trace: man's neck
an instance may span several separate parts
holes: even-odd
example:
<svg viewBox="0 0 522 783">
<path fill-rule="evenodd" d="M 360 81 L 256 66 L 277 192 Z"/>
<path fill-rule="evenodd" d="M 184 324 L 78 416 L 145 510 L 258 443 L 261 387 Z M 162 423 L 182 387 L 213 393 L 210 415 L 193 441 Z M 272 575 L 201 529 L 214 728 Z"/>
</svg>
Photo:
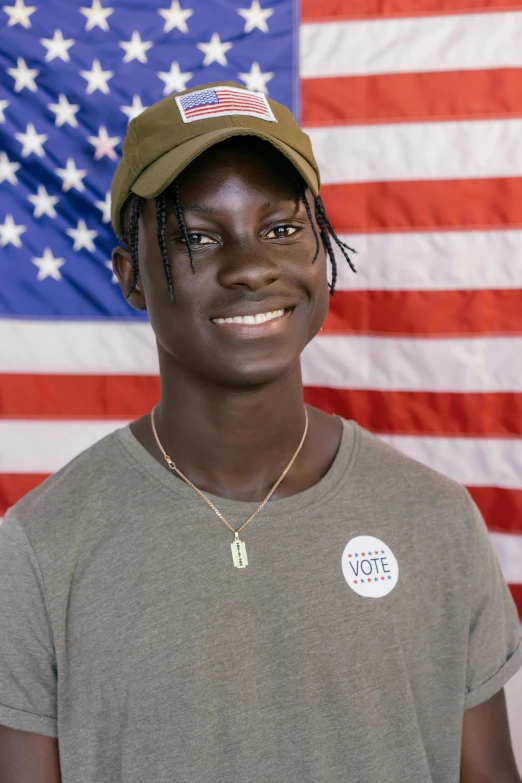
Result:
<svg viewBox="0 0 522 783">
<path fill-rule="evenodd" d="M 305 418 L 301 371 L 299 363 L 290 373 L 272 383 L 253 388 L 230 389 L 161 368 L 161 397 L 155 413 L 156 429 L 163 448 L 184 474 L 202 491 L 234 500 L 260 501 L 265 497 L 292 457 L 303 435 Z M 339 445 L 341 433 L 340 422 L 313 408 L 309 408 L 309 429 L 303 448 L 288 474 L 273 495 L 274 499 L 294 494 L 316 483 L 324 474 L 332 462 Z M 147 450 L 162 464 L 166 464 L 153 436 L 149 414 L 131 425 L 133 433 Z"/>
<path fill-rule="evenodd" d="M 180 379 L 169 374 L 161 377 L 161 398 L 156 413 L 156 424 L 159 437 L 165 450 L 197 486 L 204 484 L 216 494 L 240 499 L 239 495 L 263 497 L 286 466 L 301 440 L 305 423 L 303 392 L 300 368 L 298 365 L 289 375 L 263 387 L 231 389 L 191 378 Z"/>
</svg>

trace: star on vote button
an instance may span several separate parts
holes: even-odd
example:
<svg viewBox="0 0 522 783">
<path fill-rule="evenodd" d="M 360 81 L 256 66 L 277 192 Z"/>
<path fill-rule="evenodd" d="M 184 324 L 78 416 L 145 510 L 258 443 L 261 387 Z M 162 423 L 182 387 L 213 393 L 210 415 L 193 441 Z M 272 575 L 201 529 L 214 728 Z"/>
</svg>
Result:
<svg viewBox="0 0 522 783">
<path fill-rule="evenodd" d="M 343 551 L 342 560 L 342 569 L 344 577 L 351 588 L 358 594 L 365 597 L 380 598 L 390 593 L 398 582 L 399 568 L 397 560 L 390 547 L 376 537 L 363 535 L 350 540 Z"/>
</svg>

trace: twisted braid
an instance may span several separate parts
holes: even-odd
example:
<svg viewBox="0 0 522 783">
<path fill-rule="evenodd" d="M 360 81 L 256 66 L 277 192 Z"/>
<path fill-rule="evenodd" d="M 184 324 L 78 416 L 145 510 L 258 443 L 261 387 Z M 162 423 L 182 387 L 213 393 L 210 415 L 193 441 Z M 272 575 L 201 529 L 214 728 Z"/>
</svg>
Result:
<svg viewBox="0 0 522 783">
<path fill-rule="evenodd" d="M 166 239 L 166 227 L 167 209 L 165 195 L 162 193 L 156 197 L 157 236 L 160 250 L 170 299 L 173 304 L 173 289 L 171 272 L 169 260 L 168 249 Z"/>
<path fill-rule="evenodd" d="M 184 217 L 180 199 L 179 186 L 177 178 L 174 182 L 174 208 L 179 229 L 181 230 L 186 244 L 189 256 L 191 269 L 195 274 L 195 267 L 194 265 L 192 251 L 184 219 Z"/>
<path fill-rule="evenodd" d="M 144 199 L 135 195 L 133 199 L 128 234 L 126 237 L 131 252 L 132 272 L 132 283 L 125 297 L 128 299 L 137 286 L 139 274 L 138 248 L 139 236 L 139 219 Z"/>
<path fill-rule="evenodd" d="M 356 273 L 356 270 L 351 261 L 346 251 L 357 252 L 339 239 L 328 218 L 321 197 L 317 195 L 314 199 L 316 218 L 321 230 L 321 235 L 324 241 L 329 259 L 332 267 L 332 280 L 329 286 L 331 295 L 334 294 L 337 277 L 337 264 L 333 247 L 330 237 L 332 237 L 335 242 L 340 248 L 352 271 Z M 300 199 L 304 204 L 311 227 L 313 231 L 316 242 L 316 251 L 312 263 L 316 262 L 320 247 L 320 242 L 306 194 L 306 185 L 301 175 L 297 173 L 294 168 L 291 174 L 298 190 Z"/>
<path fill-rule="evenodd" d="M 316 229 L 309 203 L 306 194 L 306 187 L 304 181 L 292 167 L 291 174 L 298 191 L 300 199 L 305 207 L 307 214 L 316 242 L 316 249 L 315 254 L 312 260 L 312 264 L 316 262 L 320 249 L 320 241 L 318 233 Z"/>
<path fill-rule="evenodd" d="M 337 263 L 333 247 L 330 238 L 327 226 L 320 211 L 316 209 L 317 220 L 321 230 L 321 235 L 326 246 L 328 257 L 329 257 L 332 269 L 332 279 L 330 284 L 329 282 L 330 294 L 333 296 L 335 290 L 335 286 L 337 278 Z"/>
<path fill-rule="evenodd" d="M 351 270 L 355 273 L 358 273 L 347 253 L 346 250 L 354 253 L 358 252 L 340 240 L 332 226 L 327 216 L 324 205 L 320 196 L 316 196 L 315 199 L 316 209 L 322 220 L 328 232 L 332 237 L 338 246 L 349 265 Z"/>
</svg>

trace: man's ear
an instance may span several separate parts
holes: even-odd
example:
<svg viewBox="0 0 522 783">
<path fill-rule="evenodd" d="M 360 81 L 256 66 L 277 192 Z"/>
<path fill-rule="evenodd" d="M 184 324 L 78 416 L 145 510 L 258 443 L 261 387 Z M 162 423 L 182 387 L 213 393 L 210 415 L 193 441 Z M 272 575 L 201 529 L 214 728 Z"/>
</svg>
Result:
<svg viewBox="0 0 522 783">
<path fill-rule="evenodd" d="M 139 275 L 136 286 L 129 297 L 128 293 L 131 288 L 133 276 L 132 261 L 130 250 L 122 246 L 117 246 L 112 252 L 112 263 L 114 272 L 118 279 L 123 293 L 125 297 L 131 306 L 138 310 L 146 310 L 146 303 L 141 284 L 141 280 Z"/>
</svg>

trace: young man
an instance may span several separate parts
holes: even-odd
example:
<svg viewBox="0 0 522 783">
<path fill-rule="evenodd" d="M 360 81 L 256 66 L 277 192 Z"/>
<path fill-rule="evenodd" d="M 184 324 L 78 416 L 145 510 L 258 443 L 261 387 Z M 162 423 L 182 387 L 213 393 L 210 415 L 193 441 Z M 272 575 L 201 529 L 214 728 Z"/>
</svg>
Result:
<svg viewBox="0 0 522 783">
<path fill-rule="evenodd" d="M 284 107 L 231 83 L 197 88 L 162 100 L 130 123 L 113 186 L 113 226 L 123 242 L 113 253 L 114 267 L 131 306 L 147 311 L 157 339 L 162 395 L 154 411 L 96 443 L 10 510 L 0 530 L 0 779 L 12 783 L 276 783 L 385 780 L 389 783 L 520 783 L 510 742 L 503 686 L 522 664 L 518 617 L 477 508 L 460 485 L 400 454 L 357 425 L 304 405 L 299 354 L 324 324 L 329 299 L 327 259 L 336 240 L 319 197 L 319 174 L 308 139 Z"/>
</svg>

